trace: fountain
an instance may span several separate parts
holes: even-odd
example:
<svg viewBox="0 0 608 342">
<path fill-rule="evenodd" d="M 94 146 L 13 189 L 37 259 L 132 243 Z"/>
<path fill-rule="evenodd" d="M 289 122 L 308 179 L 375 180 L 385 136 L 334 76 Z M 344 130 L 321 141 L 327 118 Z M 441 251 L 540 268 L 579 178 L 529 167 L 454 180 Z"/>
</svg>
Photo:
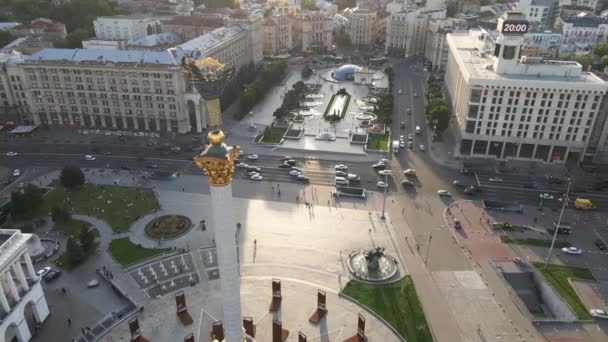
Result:
<svg viewBox="0 0 608 342">
<path fill-rule="evenodd" d="M 32 259 L 36 260 L 40 257 L 45 255 L 46 251 L 46 250 L 37 234 L 31 234 L 32 236 L 28 239 L 27 243 L 28 251 Z"/>
<path fill-rule="evenodd" d="M 368 282 L 379 283 L 389 282 L 398 272 L 397 262 L 395 258 L 385 253 L 385 248 L 381 247 L 376 247 L 369 250 L 363 250 L 356 252 L 350 254 L 347 264 L 349 270 L 355 278 Z"/>
</svg>

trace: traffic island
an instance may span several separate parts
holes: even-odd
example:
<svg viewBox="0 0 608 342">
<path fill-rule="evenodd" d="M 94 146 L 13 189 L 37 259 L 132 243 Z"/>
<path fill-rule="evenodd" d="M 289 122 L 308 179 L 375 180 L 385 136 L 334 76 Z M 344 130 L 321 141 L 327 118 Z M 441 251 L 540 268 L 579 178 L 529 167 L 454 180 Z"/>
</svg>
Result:
<svg viewBox="0 0 608 342">
<path fill-rule="evenodd" d="M 192 223 L 190 219 L 182 215 L 165 215 L 156 218 L 149 222 L 145 227 L 145 234 L 152 239 L 157 240 L 163 240 L 174 239 L 187 233 L 192 227 Z"/>
</svg>

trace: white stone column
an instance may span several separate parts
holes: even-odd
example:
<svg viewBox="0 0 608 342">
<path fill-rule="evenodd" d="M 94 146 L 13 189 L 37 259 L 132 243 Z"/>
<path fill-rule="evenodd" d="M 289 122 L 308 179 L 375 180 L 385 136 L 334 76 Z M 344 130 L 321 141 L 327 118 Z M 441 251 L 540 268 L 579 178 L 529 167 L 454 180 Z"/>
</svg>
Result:
<svg viewBox="0 0 608 342">
<path fill-rule="evenodd" d="M 215 186 L 211 185 L 210 189 L 212 210 L 213 226 L 215 234 L 217 255 L 219 268 L 223 310 L 223 324 L 225 340 L 231 342 L 243 341 L 241 305 L 240 296 L 240 276 L 235 236 L 236 230 L 236 224 L 233 217 L 233 207 L 232 189 L 231 184 L 224 186 Z"/>
<path fill-rule="evenodd" d="M 21 266 L 21 263 L 18 261 L 12 264 L 12 266 L 19 281 L 21 286 L 27 290 L 29 290 L 29 284 L 28 284 Z"/>
<path fill-rule="evenodd" d="M 19 301 L 20 297 L 16 286 L 11 274 L 8 270 L 5 274 L 6 277 L 8 282 L 9 289 L 13 298 L 16 300 L 14 301 Z"/>
<path fill-rule="evenodd" d="M 5 312 L 9 313 L 11 309 L 6 296 L 3 285 L 1 279 L 0 281 L 0 303 Z"/>
<path fill-rule="evenodd" d="M 33 280 L 37 280 L 39 278 L 38 277 L 35 270 L 33 266 L 33 264 L 29 255 L 29 253 L 24 253 L 23 256 L 25 260 L 26 265 L 29 275 Z"/>
</svg>

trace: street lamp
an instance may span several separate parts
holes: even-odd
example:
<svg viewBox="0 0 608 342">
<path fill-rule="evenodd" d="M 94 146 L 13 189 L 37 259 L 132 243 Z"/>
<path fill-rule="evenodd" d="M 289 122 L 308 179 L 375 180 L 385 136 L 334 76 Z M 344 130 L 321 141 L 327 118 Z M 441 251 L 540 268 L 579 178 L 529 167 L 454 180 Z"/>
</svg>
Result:
<svg viewBox="0 0 608 342">
<path fill-rule="evenodd" d="M 547 254 L 546 260 L 545 261 L 544 268 L 546 268 L 550 260 L 556 239 L 561 223 L 562 218 L 568 201 L 569 201 L 569 193 L 572 180 L 571 178 L 568 178 L 568 183 L 567 190 L 565 194 L 566 195 L 562 197 L 562 207 L 556 224 L 554 228 L 554 232 L 550 248 Z"/>
<path fill-rule="evenodd" d="M 391 146 L 391 134 L 389 134 L 389 139 L 387 143 L 387 161 L 388 159 L 386 171 L 384 177 L 384 181 L 385 185 L 383 193 L 383 205 L 382 210 L 381 219 L 385 220 L 385 214 L 387 198 L 388 180 L 388 175 L 390 172 Z"/>
</svg>

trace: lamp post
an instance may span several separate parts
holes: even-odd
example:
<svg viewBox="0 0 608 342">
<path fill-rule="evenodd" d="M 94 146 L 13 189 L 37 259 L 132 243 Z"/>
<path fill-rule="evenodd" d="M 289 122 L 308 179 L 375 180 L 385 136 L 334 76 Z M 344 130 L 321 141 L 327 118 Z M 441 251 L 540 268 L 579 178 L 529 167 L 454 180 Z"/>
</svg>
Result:
<svg viewBox="0 0 608 342">
<path fill-rule="evenodd" d="M 555 227 L 554 228 L 554 233 L 552 238 L 551 245 L 547 254 L 547 255 L 544 266 L 546 268 L 550 260 L 556 239 L 561 223 L 562 218 L 568 201 L 569 201 L 569 194 L 571 183 L 571 178 L 568 178 L 568 183 L 567 190 L 565 196 L 562 197 L 562 207 Z"/>
<path fill-rule="evenodd" d="M 382 210 L 381 219 L 385 220 L 385 214 L 387 198 L 388 180 L 388 174 L 390 173 L 391 145 L 392 140 L 391 139 L 391 134 L 389 134 L 389 139 L 387 143 L 387 161 L 388 159 L 386 171 L 384 177 L 384 181 L 385 185 L 383 193 L 383 205 Z"/>
<path fill-rule="evenodd" d="M 425 265 L 427 265 L 429 252 L 430 250 L 430 245 L 432 240 L 432 236 L 430 232 L 429 234 L 429 238 L 427 244 L 426 254 L 425 257 Z"/>
</svg>

